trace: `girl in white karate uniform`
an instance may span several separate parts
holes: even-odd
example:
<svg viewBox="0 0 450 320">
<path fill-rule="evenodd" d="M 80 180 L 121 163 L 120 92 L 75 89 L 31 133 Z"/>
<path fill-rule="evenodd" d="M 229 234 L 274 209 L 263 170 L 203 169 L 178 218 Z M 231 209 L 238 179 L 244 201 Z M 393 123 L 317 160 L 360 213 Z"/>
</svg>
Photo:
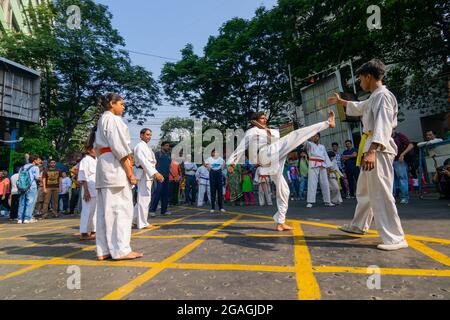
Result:
<svg viewBox="0 0 450 320">
<path fill-rule="evenodd" d="M 137 181 L 133 173 L 132 169 L 129 131 L 121 116 L 124 110 L 124 102 L 122 97 L 117 94 L 109 93 L 100 101 L 104 111 L 95 128 L 95 147 L 98 157 L 96 176 L 97 202 L 97 210 L 96 239 L 98 260 L 103 260 L 111 258 L 115 260 L 129 260 L 142 257 L 143 253 L 132 252 L 130 244 L 133 214 L 132 185 L 136 185 Z"/>
<path fill-rule="evenodd" d="M 245 134 L 244 138 L 233 153 L 228 159 L 227 163 L 230 173 L 234 172 L 235 163 L 243 163 L 245 151 L 249 147 L 250 161 L 253 163 L 258 163 L 261 168 L 260 175 L 269 175 L 276 186 L 276 194 L 278 210 L 273 217 L 276 224 L 276 230 L 281 231 L 292 230 L 292 227 L 285 223 L 290 191 L 288 184 L 283 176 L 283 168 L 289 153 L 317 133 L 326 129 L 335 127 L 335 116 L 333 112 L 329 113 L 328 121 L 324 121 L 310 126 L 298 129 L 279 139 L 279 131 L 270 129 L 266 126 L 267 122 L 267 118 L 263 112 L 259 112 L 252 116 L 251 123 L 254 127 L 248 130 Z"/>
<path fill-rule="evenodd" d="M 207 198 L 209 202 L 211 199 L 211 194 L 209 176 L 209 170 L 206 168 L 204 162 L 203 165 L 199 168 L 195 174 L 198 185 L 197 206 L 201 208 L 204 204 L 204 199 L 205 193 L 207 194 Z"/>
<path fill-rule="evenodd" d="M 339 183 L 340 177 L 343 177 L 343 173 L 340 170 L 338 166 L 336 158 L 335 159 L 336 155 L 334 152 L 330 151 L 329 153 L 328 151 L 328 156 L 331 162 L 331 164 L 329 168 L 328 169 L 328 178 L 330 191 L 330 195 L 331 203 L 338 205 L 342 204 L 343 201 L 342 198 L 340 190 L 340 185 Z"/>
<path fill-rule="evenodd" d="M 97 161 L 95 149 L 91 146 L 86 146 L 86 156 L 79 162 L 78 181 L 82 183 L 82 207 L 80 221 L 80 240 L 95 240 L 96 228 L 97 197 L 97 192 L 95 188 L 95 181 Z"/>
</svg>

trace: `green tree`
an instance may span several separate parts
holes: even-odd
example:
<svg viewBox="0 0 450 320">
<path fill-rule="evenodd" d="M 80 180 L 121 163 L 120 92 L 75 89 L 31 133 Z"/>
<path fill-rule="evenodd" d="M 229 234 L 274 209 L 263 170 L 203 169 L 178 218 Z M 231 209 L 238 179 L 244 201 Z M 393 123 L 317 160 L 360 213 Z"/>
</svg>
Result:
<svg viewBox="0 0 450 320">
<path fill-rule="evenodd" d="M 70 150 L 72 144 L 79 145 L 79 136 L 74 140 L 74 133 L 77 128 L 87 132 L 92 124 L 92 116 L 99 96 L 108 92 L 118 92 L 124 97 L 126 104 L 126 112 L 129 117 L 141 124 L 147 117 L 153 116 L 154 105 L 159 103 L 159 88 L 151 73 L 139 66 L 132 65 L 128 54 L 123 48 L 125 44 L 123 39 L 111 24 L 112 15 L 104 5 L 94 3 L 92 0 L 57 0 L 27 9 L 27 15 L 33 27 L 32 35 L 20 33 L 8 32 L 3 35 L 0 46 L 0 54 L 10 59 L 42 71 L 41 94 L 41 110 L 42 126 L 48 128 L 48 119 L 57 118 L 62 121 L 60 134 L 53 139 L 57 151 L 62 154 Z M 78 5 L 81 10 L 81 29 L 68 28 L 66 10 L 71 5 Z"/>
</svg>

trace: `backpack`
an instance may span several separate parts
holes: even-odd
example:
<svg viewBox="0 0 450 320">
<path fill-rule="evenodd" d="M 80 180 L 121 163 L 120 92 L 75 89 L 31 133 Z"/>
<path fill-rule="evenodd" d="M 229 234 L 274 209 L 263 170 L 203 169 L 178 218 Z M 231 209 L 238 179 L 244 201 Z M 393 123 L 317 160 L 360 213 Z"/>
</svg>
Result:
<svg viewBox="0 0 450 320">
<path fill-rule="evenodd" d="M 29 170 L 35 166 L 33 165 L 26 169 L 25 170 L 23 166 L 19 171 L 19 175 L 17 183 L 18 192 L 21 193 L 25 193 L 31 188 L 32 182 L 31 177 L 29 171 L 31 171 Z"/>
</svg>

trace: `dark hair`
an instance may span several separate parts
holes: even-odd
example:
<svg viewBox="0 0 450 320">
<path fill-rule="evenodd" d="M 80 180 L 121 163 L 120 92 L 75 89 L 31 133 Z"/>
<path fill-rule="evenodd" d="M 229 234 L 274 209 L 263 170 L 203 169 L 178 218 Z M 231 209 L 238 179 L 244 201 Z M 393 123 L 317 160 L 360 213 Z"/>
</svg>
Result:
<svg viewBox="0 0 450 320">
<path fill-rule="evenodd" d="M 353 144 L 351 140 L 346 140 L 345 143 L 349 142 Z"/>
<path fill-rule="evenodd" d="M 31 163 L 38 159 L 42 159 L 41 158 L 38 154 L 34 154 L 30 156 L 29 161 Z"/>
<path fill-rule="evenodd" d="M 332 146 L 336 146 L 334 145 L 338 146 L 340 145 L 336 142 L 334 142 L 333 141 Z"/>
<path fill-rule="evenodd" d="M 251 120 L 255 120 L 256 121 L 260 119 L 264 114 L 265 117 L 265 113 L 261 111 L 260 112 L 256 112 L 252 113 L 251 118 Z"/>
<path fill-rule="evenodd" d="M 321 135 L 319 131 L 318 133 L 315 134 L 320 138 L 321 138 Z"/>
<path fill-rule="evenodd" d="M 57 160 L 55 159 L 49 159 L 48 162 L 51 163 L 49 162 L 53 162 L 57 163 Z"/>
<path fill-rule="evenodd" d="M 142 135 L 146 133 L 148 131 L 152 132 L 152 130 L 148 128 L 144 128 L 140 131 L 140 135 Z"/>
<path fill-rule="evenodd" d="M 359 76 L 360 75 L 371 75 L 377 80 L 382 80 L 385 74 L 385 66 L 383 62 L 378 59 L 373 59 L 365 63 L 356 70 L 356 74 Z"/>
<path fill-rule="evenodd" d="M 171 145 L 170 144 L 170 142 L 168 141 L 164 141 L 161 143 L 161 147 L 167 144 Z"/>
<path fill-rule="evenodd" d="M 331 158 L 336 156 L 335 152 L 331 151 L 328 152 L 328 157 Z"/>
<path fill-rule="evenodd" d="M 84 143 L 84 148 L 85 152 L 92 149 L 94 146 L 95 138 L 95 134 L 97 130 L 98 122 L 102 114 L 110 109 L 111 104 L 114 104 L 124 99 L 119 94 L 113 93 L 109 93 L 104 96 L 99 97 L 97 101 L 96 109 L 96 113 L 94 119 L 94 125 L 88 138 L 85 144 Z"/>
<path fill-rule="evenodd" d="M 444 166 L 449 165 L 450 163 L 450 158 L 447 158 L 444 162 L 444 164 L 443 162 Z"/>
<path fill-rule="evenodd" d="M 430 132 L 432 132 L 435 136 L 436 134 L 436 132 L 432 129 L 428 130 L 425 130 L 425 133 Z"/>
</svg>

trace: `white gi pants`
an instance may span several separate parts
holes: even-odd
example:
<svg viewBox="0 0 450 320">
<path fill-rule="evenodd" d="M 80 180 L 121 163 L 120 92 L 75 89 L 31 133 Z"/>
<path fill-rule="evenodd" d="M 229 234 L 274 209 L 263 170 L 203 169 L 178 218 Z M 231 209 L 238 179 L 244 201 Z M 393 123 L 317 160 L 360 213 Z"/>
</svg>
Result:
<svg viewBox="0 0 450 320">
<path fill-rule="evenodd" d="M 204 204 L 204 196 L 206 192 L 208 201 L 211 201 L 211 193 L 210 186 L 208 185 L 204 185 L 200 184 L 198 187 L 198 193 L 197 197 L 198 197 L 197 201 L 197 205 L 198 207 L 202 207 Z"/>
<path fill-rule="evenodd" d="M 365 171 L 361 170 L 358 180 L 356 194 L 358 204 L 355 211 L 355 216 L 350 224 L 366 232 L 369 228 L 374 217 L 381 238 L 384 244 L 395 244 L 404 241 L 404 235 L 394 198 L 392 193 L 392 189 L 394 178 L 394 171 L 393 167 L 394 155 L 377 151 L 375 167 L 372 171 Z"/>
<path fill-rule="evenodd" d="M 273 217 L 275 222 L 280 224 L 285 223 L 288 206 L 290 191 L 289 186 L 283 175 L 283 168 L 289 153 L 309 139 L 318 133 L 328 128 L 329 126 L 329 121 L 324 121 L 307 127 L 298 129 L 281 138 L 268 146 L 267 151 L 268 155 L 261 154 L 263 150 L 260 151 L 260 155 L 263 158 L 269 159 L 275 155 L 278 155 L 279 162 L 278 163 L 278 173 L 271 176 L 272 181 L 276 184 L 276 194 L 278 210 Z"/>
<path fill-rule="evenodd" d="M 264 206 L 267 202 L 268 205 L 272 205 L 271 193 L 270 188 L 270 184 L 266 183 L 260 183 L 259 186 L 258 190 L 259 202 L 260 206 Z"/>
<path fill-rule="evenodd" d="M 109 254 L 115 259 L 125 256 L 132 252 L 130 244 L 131 238 L 131 233 L 133 214 L 132 192 L 130 186 L 118 187 L 97 189 L 97 232 L 96 236 L 97 256 L 105 256 Z"/>
<path fill-rule="evenodd" d="M 136 225 L 138 229 L 143 229 L 149 225 L 148 220 L 149 207 L 151 200 L 151 192 L 152 188 L 153 180 L 140 179 L 138 183 L 138 187 L 137 202 L 134 208 L 133 220 L 133 224 L 137 224 Z"/>
<path fill-rule="evenodd" d="M 308 172 L 308 186 L 307 199 L 307 203 L 311 203 L 311 204 L 316 202 L 317 186 L 320 182 L 321 191 L 323 196 L 323 201 L 326 203 L 330 203 L 330 190 L 328 178 L 328 173 L 326 168 L 322 167 L 309 167 Z"/>
<path fill-rule="evenodd" d="M 89 201 L 82 200 L 82 208 L 80 218 L 80 234 L 86 234 L 92 232 L 96 232 L 97 209 L 97 198 L 95 197 L 91 197 Z M 82 198 L 83 193 L 82 191 L 81 196 Z"/>
<path fill-rule="evenodd" d="M 338 179 L 336 178 L 329 178 L 329 182 L 330 194 L 331 202 L 335 204 L 339 204 L 343 202 L 341 194 L 339 187 Z"/>
</svg>

